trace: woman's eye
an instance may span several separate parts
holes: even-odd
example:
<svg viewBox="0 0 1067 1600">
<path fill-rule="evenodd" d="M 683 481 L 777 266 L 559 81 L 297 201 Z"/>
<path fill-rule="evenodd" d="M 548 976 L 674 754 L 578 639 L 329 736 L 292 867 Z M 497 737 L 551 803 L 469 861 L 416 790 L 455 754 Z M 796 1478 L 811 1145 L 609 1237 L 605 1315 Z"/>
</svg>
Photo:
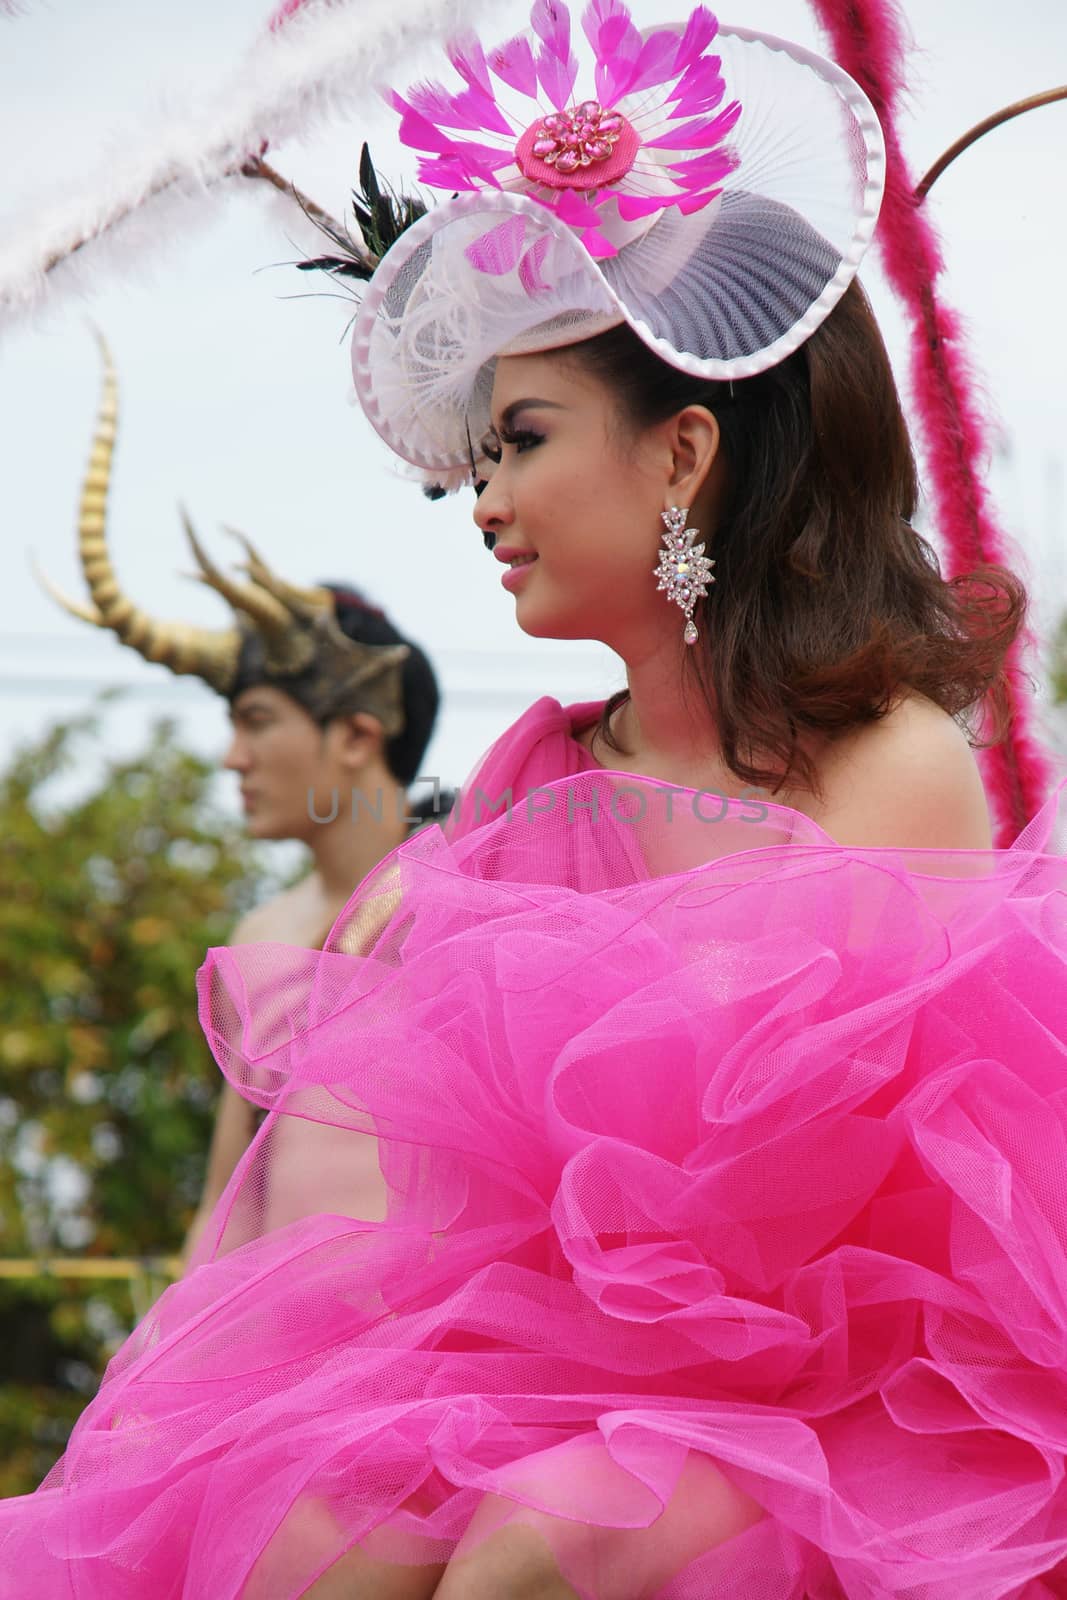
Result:
<svg viewBox="0 0 1067 1600">
<path fill-rule="evenodd" d="M 516 432 L 503 432 L 498 435 L 498 441 L 491 444 L 483 442 L 481 449 L 483 456 L 495 465 L 500 465 L 503 453 L 502 446 L 507 445 L 513 447 L 521 454 L 543 442 L 543 436 L 527 430 Z"/>
<path fill-rule="evenodd" d="M 520 454 L 539 445 L 543 441 L 543 437 L 530 431 L 524 431 L 501 435 L 501 442 L 514 446 Z"/>
</svg>

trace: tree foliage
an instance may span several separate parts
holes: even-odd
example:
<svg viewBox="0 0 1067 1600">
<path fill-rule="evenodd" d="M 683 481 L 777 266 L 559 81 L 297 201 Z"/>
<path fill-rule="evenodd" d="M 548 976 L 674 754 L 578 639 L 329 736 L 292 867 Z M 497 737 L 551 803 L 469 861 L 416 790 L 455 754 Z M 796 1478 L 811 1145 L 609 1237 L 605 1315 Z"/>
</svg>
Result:
<svg viewBox="0 0 1067 1600">
<path fill-rule="evenodd" d="M 1052 641 L 1051 654 L 1051 682 L 1053 703 L 1061 705 L 1067 703 L 1067 615 L 1060 622 Z"/>
<path fill-rule="evenodd" d="M 219 1077 L 196 1022 L 194 978 L 207 947 L 221 942 L 267 882 L 262 860 L 237 821 L 222 814 L 210 797 L 215 768 L 177 744 L 172 724 L 158 722 L 143 750 L 129 759 L 101 761 L 101 722 L 96 714 L 60 724 L 18 752 L 0 783 L 0 1257 L 159 1257 L 179 1250 L 199 1195 Z M 128 1286 L 40 1278 L 0 1282 L 0 1494 L 30 1489 L 55 1458 L 100 1369 L 138 1310 Z M 81 759 L 101 768 L 99 778 L 77 800 L 49 804 L 50 795 Z"/>
</svg>

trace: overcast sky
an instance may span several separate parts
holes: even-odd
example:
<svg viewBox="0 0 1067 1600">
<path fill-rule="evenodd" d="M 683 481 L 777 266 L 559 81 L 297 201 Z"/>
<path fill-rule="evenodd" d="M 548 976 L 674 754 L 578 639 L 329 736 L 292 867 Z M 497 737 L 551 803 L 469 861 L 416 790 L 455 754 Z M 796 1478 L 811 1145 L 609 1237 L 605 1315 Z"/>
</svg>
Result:
<svg viewBox="0 0 1067 1600">
<path fill-rule="evenodd" d="M 225 626 L 222 604 L 177 574 L 189 567 L 175 508 L 181 499 L 220 558 L 233 552 L 219 525 L 240 526 L 291 579 L 343 578 L 363 586 L 436 657 L 446 692 L 445 714 L 427 768 L 455 781 L 510 718 L 544 691 L 566 699 L 595 698 L 617 685 L 615 664 L 602 649 L 524 639 L 471 520 L 469 495 L 432 506 L 398 476 L 352 400 L 342 306 L 327 298 L 298 298 L 309 282 L 291 269 L 262 270 L 307 248 L 279 205 L 251 184 L 195 228 L 170 229 L 143 267 L 116 275 L 103 260 L 88 290 L 4 337 L 0 349 L 0 536 L 6 565 L 0 589 L 0 764 L 17 738 L 86 702 L 96 684 L 125 679 L 137 696 L 111 723 L 119 743 L 136 741 L 147 718 L 165 707 L 180 715 L 186 736 L 207 752 L 222 747 L 222 703 L 59 614 L 34 586 L 26 550 L 72 595 L 84 593 L 74 551 L 75 506 L 97 402 L 99 369 L 87 317 L 103 328 L 116 356 L 123 409 L 112 496 L 111 551 L 128 594 L 158 615 Z M 1062 557 L 1066 413 L 1064 305 L 1066 104 L 1035 113 L 993 135 L 960 161 L 936 190 L 936 218 L 947 240 L 950 298 L 969 318 L 977 363 L 1002 422 L 1004 454 L 994 473 L 998 493 L 1035 580 L 1045 618 L 1067 609 L 1067 566 Z M 0 14 L 0 229 L 23 227 L 45 193 L 93 182 L 114 143 L 135 138 L 163 105 L 181 106 L 187 84 L 205 88 L 225 75 L 255 37 L 272 8 L 262 0 L 22 0 L 21 15 Z M 1007 102 L 1067 80 L 1067 7 L 1059 0 L 912 0 L 907 8 L 916 37 L 907 150 L 920 172 L 962 131 Z M 414 171 L 384 109 L 376 103 L 306 146 L 273 150 L 272 162 L 336 215 L 344 209 L 362 138 L 369 138 L 379 169 L 403 181 Z M 724 19 L 822 46 L 804 0 L 744 0 L 723 10 Z M 899 320 L 875 271 L 866 271 L 902 378 L 906 359 Z M 483 36 L 505 38 L 525 23 L 527 5 L 483 5 Z M 675 20 L 676 0 L 637 0 L 639 22 Z"/>
</svg>

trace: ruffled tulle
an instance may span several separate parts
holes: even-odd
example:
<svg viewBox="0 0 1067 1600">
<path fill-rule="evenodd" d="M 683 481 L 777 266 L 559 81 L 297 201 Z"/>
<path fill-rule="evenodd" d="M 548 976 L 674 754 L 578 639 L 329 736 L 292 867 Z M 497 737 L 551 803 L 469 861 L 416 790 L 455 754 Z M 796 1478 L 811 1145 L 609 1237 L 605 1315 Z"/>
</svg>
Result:
<svg viewBox="0 0 1067 1600">
<path fill-rule="evenodd" d="M 201 976 L 202 1018 L 223 1071 L 268 1118 L 223 1201 L 203 1265 L 168 1292 L 119 1356 L 48 1486 L 0 1512 L 0 1594 L 288 1600 L 353 1548 L 386 1563 L 442 1563 L 506 1521 L 533 1529 L 587 1600 L 873 1600 L 1067 1596 L 1067 868 L 1058 798 L 1009 852 L 846 851 L 793 811 L 700 797 L 592 768 L 559 709 L 541 704 L 484 780 L 514 776 L 511 817 L 419 833 L 363 884 L 321 954 L 265 945 L 213 951 Z M 386 1201 L 379 1219 L 312 1213 L 266 1233 L 275 1149 L 303 1124 L 345 1144 L 361 1172 L 376 1138 Z"/>
</svg>

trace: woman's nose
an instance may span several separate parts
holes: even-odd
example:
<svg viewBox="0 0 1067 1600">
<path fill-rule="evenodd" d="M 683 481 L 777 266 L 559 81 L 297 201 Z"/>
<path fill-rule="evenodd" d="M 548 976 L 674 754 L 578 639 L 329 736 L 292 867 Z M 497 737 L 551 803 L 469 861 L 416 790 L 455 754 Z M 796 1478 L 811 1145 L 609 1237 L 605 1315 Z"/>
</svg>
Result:
<svg viewBox="0 0 1067 1600">
<path fill-rule="evenodd" d="M 486 483 L 476 501 L 473 512 L 474 521 L 483 535 L 495 535 L 514 518 L 511 503 L 502 480 L 503 476 L 498 469 Z"/>
</svg>

